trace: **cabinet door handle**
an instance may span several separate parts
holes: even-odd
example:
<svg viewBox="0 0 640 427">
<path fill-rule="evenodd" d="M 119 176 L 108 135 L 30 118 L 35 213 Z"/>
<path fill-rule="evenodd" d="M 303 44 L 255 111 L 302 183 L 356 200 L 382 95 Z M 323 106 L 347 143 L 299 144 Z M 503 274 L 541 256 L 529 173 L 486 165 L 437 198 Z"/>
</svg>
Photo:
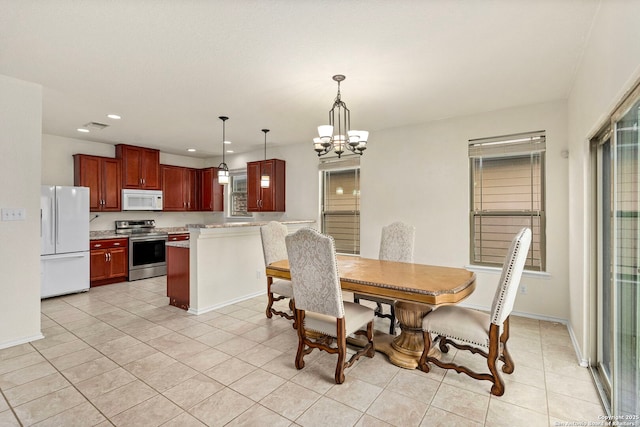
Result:
<svg viewBox="0 0 640 427">
<path fill-rule="evenodd" d="M 112 244 L 115 246 L 120 246 L 120 243 L 118 242 L 116 242 Z"/>
<path fill-rule="evenodd" d="M 108 256 L 108 260 L 110 263 L 111 259 L 111 254 L 109 251 Z"/>
<path fill-rule="evenodd" d="M 94 248 L 98 248 L 102 246 L 102 244 L 94 244 L 93 246 Z"/>
<path fill-rule="evenodd" d="M 106 251 L 104 255 L 105 257 L 105 262 L 108 262 L 108 254 Z"/>
</svg>

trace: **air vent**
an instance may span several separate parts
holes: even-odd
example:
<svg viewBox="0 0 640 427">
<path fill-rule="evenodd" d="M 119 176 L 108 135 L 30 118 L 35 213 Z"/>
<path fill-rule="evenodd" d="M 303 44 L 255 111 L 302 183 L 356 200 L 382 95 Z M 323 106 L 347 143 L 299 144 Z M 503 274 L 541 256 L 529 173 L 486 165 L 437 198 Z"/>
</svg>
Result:
<svg viewBox="0 0 640 427">
<path fill-rule="evenodd" d="M 85 128 L 91 130 L 96 130 L 94 131 L 102 130 L 110 125 L 98 122 L 89 122 L 84 125 Z"/>
</svg>

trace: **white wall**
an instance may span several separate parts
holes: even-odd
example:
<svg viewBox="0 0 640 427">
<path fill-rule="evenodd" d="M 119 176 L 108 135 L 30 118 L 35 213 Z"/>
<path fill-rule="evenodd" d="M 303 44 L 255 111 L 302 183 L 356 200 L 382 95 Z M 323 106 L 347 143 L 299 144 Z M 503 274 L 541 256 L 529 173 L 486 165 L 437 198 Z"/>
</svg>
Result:
<svg viewBox="0 0 640 427">
<path fill-rule="evenodd" d="M 254 218 L 259 221 L 286 219 L 297 220 L 317 220 L 319 211 L 318 176 L 318 158 L 313 149 L 311 143 L 300 143 L 284 146 L 268 146 L 267 153 L 267 159 L 274 158 L 285 160 L 286 164 L 286 213 L 254 213 Z M 259 150 L 247 153 L 227 155 L 225 160 L 230 170 L 246 168 L 246 163 L 250 161 L 264 160 L 264 150 Z M 217 159 L 217 163 L 210 163 L 216 167 L 221 159 Z"/>
<path fill-rule="evenodd" d="M 39 208 L 40 181 L 42 102 L 42 88 L 38 85 L 0 75 L 0 157 L 1 161 L 0 180 L 3 184 L 0 196 L 0 208 L 25 208 L 26 219 L 22 221 L 0 221 L 0 271 L 2 295 L 0 299 L 0 348 L 6 347 L 41 338 L 40 319 L 40 267 Z"/>
<path fill-rule="evenodd" d="M 568 161 L 560 155 L 567 147 L 566 120 L 566 102 L 559 101 L 521 107 L 371 133 L 368 148 L 361 161 L 361 254 L 367 257 L 378 257 L 381 227 L 398 219 L 416 226 L 415 261 L 421 263 L 459 267 L 469 265 L 469 187 L 468 140 L 529 131 L 545 130 L 547 138 L 546 169 L 547 243 L 547 277 L 525 277 L 523 281 L 527 286 L 527 295 L 518 295 L 515 306 L 516 311 L 545 317 L 568 319 L 568 233 L 567 179 Z M 465 302 L 471 305 L 490 308 L 499 276 L 499 271 L 491 273 L 477 273 L 477 289 Z"/>
<path fill-rule="evenodd" d="M 593 25 L 568 103 L 568 126 L 570 149 L 569 197 L 570 207 L 569 215 L 570 261 L 570 320 L 583 357 L 587 357 L 593 350 L 593 344 L 590 340 L 589 289 L 591 279 L 590 274 L 589 246 L 592 242 L 589 227 L 591 216 L 589 179 L 591 174 L 589 167 L 589 139 L 604 122 L 624 95 L 640 77 L 640 27 L 636 19 L 640 14 L 640 1 L 602 1 Z"/>
<path fill-rule="evenodd" d="M 546 181 L 547 185 L 547 277 L 524 277 L 528 293 L 517 297 L 515 311 L 557 319 L 568 319 L 569 312 L 568 263 L 568 160 L 560 154 L 567 149 L 567 105 L 563 100 L 406 127 L 374 132 L 370 135 L 369 147 L 361 159 L 361 252 L 363 256 L 377 258 L 379 247 L 380 231 L 382 226 L 399 219 L 417 227 L 415 256 L 416 262 L 461 267 L 469 264 L 469 174 L 467 145 L 470 139 L 539 130 L 547 131 Z M 287 214 L 258 214 L 257 219 L 318 219 L 319 202 L 318 159 L 310 142 L 279 147 L 269 147 L 267 157 L 287 160 Z M 465 303 L 489 309 L 499 277 L 499 271 L 478 274 L 477 289 Z M 263 159 L 264 153 L 260 151 L 227 156 L 225 160 L 231 170 L 245 167 L 247 161 Z M 211 165 L 220 161 L 216 158 Z"/>
</svg>

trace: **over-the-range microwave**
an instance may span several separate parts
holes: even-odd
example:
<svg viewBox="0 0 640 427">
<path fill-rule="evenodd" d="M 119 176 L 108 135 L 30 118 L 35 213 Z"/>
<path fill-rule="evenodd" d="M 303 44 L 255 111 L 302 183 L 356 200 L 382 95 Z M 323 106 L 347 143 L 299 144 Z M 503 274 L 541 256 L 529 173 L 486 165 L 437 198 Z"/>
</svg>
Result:
<svg viewBox="0 0 640 427">
<path fill-rule="evenodd" d="M 142 211 L 163 210 L 163 195 L 161 190 L 148 190 L 126 189 L 122 189 L 122 211 L 133 211 L 138 210 Z"/>
</svg>

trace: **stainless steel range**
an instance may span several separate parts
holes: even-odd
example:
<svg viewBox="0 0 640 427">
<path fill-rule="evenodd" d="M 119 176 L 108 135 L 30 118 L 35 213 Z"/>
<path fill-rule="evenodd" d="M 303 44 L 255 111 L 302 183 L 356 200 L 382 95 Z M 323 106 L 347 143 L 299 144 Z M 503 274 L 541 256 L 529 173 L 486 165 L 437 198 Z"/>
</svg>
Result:
<svg viewBox="0 0 640 427">
<path fill-rule="evenodd" d="M 168 233 L 155 230 L 155 220 L 126 220 L 124 221 L 115 221 L 116 234 L 128 235 L 129 241 L 129 280 L 132 281 L 157 276 L 166 275 L 167 271 L 166 264 L 166 254 L 165 245 L 168 239 Z"/>
</svg>

